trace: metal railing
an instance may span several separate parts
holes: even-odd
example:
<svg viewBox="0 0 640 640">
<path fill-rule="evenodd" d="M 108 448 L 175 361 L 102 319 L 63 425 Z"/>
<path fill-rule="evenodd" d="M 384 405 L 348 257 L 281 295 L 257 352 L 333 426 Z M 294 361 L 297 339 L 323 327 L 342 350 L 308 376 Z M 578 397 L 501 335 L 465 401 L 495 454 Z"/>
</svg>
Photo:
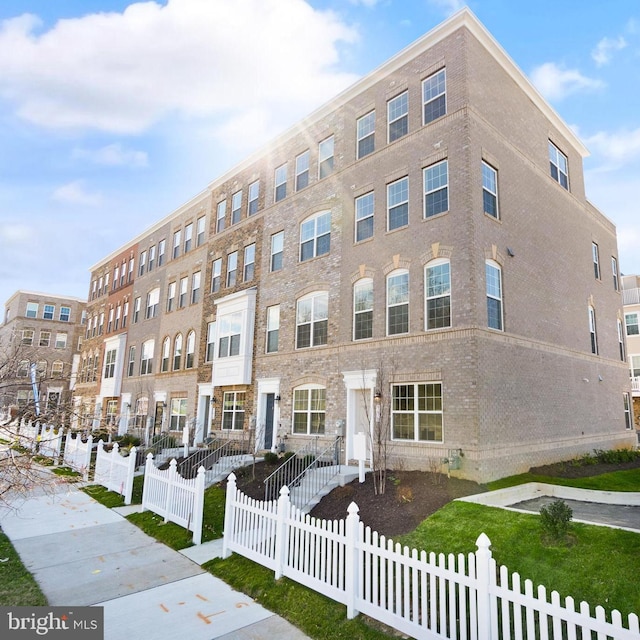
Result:
<svg viewBox="0 0 640 640">
<path fill-rule="evenodd" d="M 630 289 L 623 289 L 622 292 L 623 301 L 623 305 L 640 304 L 640 288 L 632 288 Z"/>
<path fill-rule="evenodd" d="M 631 388 L 633 392 L 640 392 L 640 377 L 631 377 Z"/>
<path fill-rule="evenodd" d="M 235 467 L 235 458 L 244 456 L 250 453 L 250 439 L 242 438 L 244 439 L 230 439 L 221 444 L 219 440 L 214 442 L 216 446 L 200 450 L 195 452 L 179 463 L 177 470 L 181 476 L 187 478 L 195 477 L 200 466 L 203 466 L 205 470 L 209 470 L 216 465 L 220 466 L 220 471 L 224 471 L 224 460 L 228 458 L 229 468 Z"/>
<path fill-rule="evenodd" d="M 334 477 L 340 473 L 340 437 L 338 437 L 322 451 L 318 452 L 318 443 L 317 439 L 311 444 L 296 453 L 287 460 L 265 480 L 265 500 L 268 501 L 277 499 L 281 488 L 286 485 L 291 491 L 291 500 L 300 508 L 304 507 Z"/>
</svg>

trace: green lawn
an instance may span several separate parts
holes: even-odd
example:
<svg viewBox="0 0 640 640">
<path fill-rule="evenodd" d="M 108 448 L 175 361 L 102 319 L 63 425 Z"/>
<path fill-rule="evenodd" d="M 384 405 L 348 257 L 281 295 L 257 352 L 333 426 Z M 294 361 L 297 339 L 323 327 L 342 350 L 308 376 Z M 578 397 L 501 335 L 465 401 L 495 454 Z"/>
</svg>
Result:
<svg viewBox="0 0 640 640">
<path fill-rule="evenodd" d="M 47 606 L 47 600 L 29 571 L 25 568 L 19 556 L 7 536 L 0 530 L 0 606 Z"/>
</svg>

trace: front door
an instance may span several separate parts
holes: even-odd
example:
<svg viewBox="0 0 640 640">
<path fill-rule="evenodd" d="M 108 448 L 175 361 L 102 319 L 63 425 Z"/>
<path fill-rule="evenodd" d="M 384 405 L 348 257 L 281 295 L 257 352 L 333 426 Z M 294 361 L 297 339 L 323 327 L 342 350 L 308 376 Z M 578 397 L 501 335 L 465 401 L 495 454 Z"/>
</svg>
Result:
<svg viewBox="0 0 640 640">
<path fill-rule="evenodd" d="M 264 449 L 271 449 L 273 442 L 273 433 L 274 411 L 275 394 L 269 392 L 266 396 L 265 428 L 264 439 Z"/>
</svg>

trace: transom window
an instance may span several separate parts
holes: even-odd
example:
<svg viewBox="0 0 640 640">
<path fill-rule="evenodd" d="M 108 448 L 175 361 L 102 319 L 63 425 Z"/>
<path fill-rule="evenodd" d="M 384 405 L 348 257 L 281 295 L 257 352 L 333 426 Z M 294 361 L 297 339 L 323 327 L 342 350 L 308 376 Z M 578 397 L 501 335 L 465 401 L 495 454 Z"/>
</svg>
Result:
<svg viewBox="0 0 640 640">
<path fill-rule="evenodd" d="M 370 278 L 365 278 L 355 283 L 354 288 L 354 322 L 353 339 L 357 340 L 371 338 L 373 334 L 373 280 Z"/>
<path fill-rule="evenodd" d="M 392 386 L 392 408 L 391 412 L 392 428 L 393 439 L 405 440 L 443 442 L 443 418 L 442 385 L 438 383 L 401 384 Z"/>
<path fill-rule="evenodd" d="M 297 434 L 316 435 L 325 433 L 326 389 L 322 387 L 311 387 L 294 389 L 293 408 L 293 433 Z"/>
<path fill-rule="evenodd" d="M 356 242 L 360 242 L 373 236 L 374 228 L 374 208 L 375 204 L 374 193 L 373 191 L 358 197 L 355 201 L 355 222 L 356 228 L 355 230 Z"/>
<path fill-rule="evenodd" d="M 447 211 L 449 207 L 448 198 L 448 161 L 444 160 L 436 164 L 424 169 L 424 190 L 425 196 L 424 207 L 424 217 L 427 218 Z"/>
<path fill-rule="evenodd" d="M 240 346 L 242 323 L 242 312 L 238 312 L 222 316 L 219 321 L 219 340 L 218 357 L 221 358 L 236 356 L 240 354 Z"/>
<path fill-rule="evenodd" d="M 408 206 L 409 202 L 408 181 L 408 177 L 404 177 L 388 185 L 387 186 L 387 229 L 390 231 L 408 225 Z"/>
<path fill-rule="evenodd" d="M 357 120 L 357 158 L 360 159 L 371 153 L 375 150 L 375 111 L 371 111 Z"/>
<path fill-rule="evenodd" d="M 638 313 L 629 313 L 625 315 L 625 319 L 626 331 L 627 335 L 640 335 L 640 328 L 638 316 Z"/>
<path fill-rule="evenodd" d="M 427 124 L 437 119 L 446 114 L 446 90 L 445 69 L 442 69 L 423 81 L 423 124 Z"/>
<path fill-rule="evenodd" d="M 309 185 L 310 154 L 309 149 L 296 157 L 295 166 L 295 189 L 298 191 Z"/>
<path fill-rule="evenodd" d="M 296 321 L 296 348 L 304 348 L 317 346 L 327 344 L 328 334 L 328 292 L 315 292 L 297 300 Z"/>
<path fill-rule="evenodd" d="M 408 333 L 409 329 L 409 272 L 404 270 L 394 272 L 387 277 L 387 335 L 394 335 Z"/>
<path fill-rule="evenodd" d="M 439 259 L 433 261 L 426 266 L 425 273 L 426 303 L 426 330 L 451 327 L 451 288 L 450 265 L 449 260 Z"/>
<path fill-rule="evenodd" d="M 318 167 L 319 179 L 323 179 L 333 172 L 334 164 L 334 136 L 331 136 L 319 143 L 318 160 Z"/>
<path fill-rule="evenodd" d="M 491 261 L 487 261 L 485 266 L 486 284 L 488 327 L 494 329 L 502 331 L 503 329 L 502 289 L 501 269 L 498 264 Z"/>
<path fill-rule="evenodd" d="M 568 164 L 567 157 L 549 140 L 548 147 L 549 151 L 550 173 L 551 177 L 563 187 L 568 190 L 569 189 L 568 178 Z"/>
<path fill-rule="evenodd" d="M 402 137 L 408 133 L 408 92 L 405 92 L 388 101 L 388 142 L 392 142 Z"/>
<path fill-rule="evenodd" d="M 331 213 L 328 211 L 317 214 L 301 223 L 300 230 L 300 261 L 304 261 L 329 253 L 330 247 Z"/>
<path fill-rule="evenodd" d="M 498 201 L 497 171 L 486 162 L 482 162 L 482 176 L 483 198 L 483 208 L 485 213 L 499 220 Z"/>
<path fill-rule="evenodd" d="M 286 163 L 275 169 L 274 186 L 274 199 L 276 203 L 286 197 L 287 166 Z"/>
<path fill-rule="evenodd" d="M 245 392 L 235 391 L 225 392 L 223 398 L 223 408 L 222 429 L 229 430 L 243 430 L 244 425 L 246 396 Z"/>
</svg>

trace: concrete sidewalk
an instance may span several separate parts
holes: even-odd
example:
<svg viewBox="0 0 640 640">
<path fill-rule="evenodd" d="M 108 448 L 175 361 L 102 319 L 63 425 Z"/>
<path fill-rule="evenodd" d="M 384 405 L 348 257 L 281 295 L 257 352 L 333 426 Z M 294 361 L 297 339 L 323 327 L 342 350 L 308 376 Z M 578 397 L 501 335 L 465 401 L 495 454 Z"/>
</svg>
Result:
<svg viewBox="0 0 640 640">
<path fill-rule="evenodd" d="M 300 640 L 307 637 L 296 628 L 202 569 L 199 565 L 221 554 L 221 541 L 215 541 L 177 552 L 148 536 L 118 513 L 132 510 L 106 508 L 73 486 L 64 485 L 44 494 L 39 492 L 16 504 L 16 509 L 0 508 L 0 527 L 9 538 L 29 571 L 33 574 L 51 606 L 97 605 L 104 607 L 105 639 L 118 640 L 127 637 L 143 640 L 173 640 L 184 636 L 192 640 L 273 639 Z"/>
</svg>

